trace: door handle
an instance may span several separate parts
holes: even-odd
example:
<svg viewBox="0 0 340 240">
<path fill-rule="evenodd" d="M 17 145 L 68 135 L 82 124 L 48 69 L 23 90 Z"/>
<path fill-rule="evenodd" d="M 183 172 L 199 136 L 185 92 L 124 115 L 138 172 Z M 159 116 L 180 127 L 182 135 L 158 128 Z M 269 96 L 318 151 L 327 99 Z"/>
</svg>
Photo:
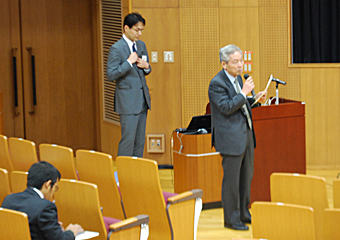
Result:
<svg viewBox="0 0 340 240">
<path fill-rule="evenodd" d="M 15 116 L 18 116 L 20 113 L 18 106 L 18 91 L 17 74 L 17 60 L 16 58 L 17 48 L 12 48 L 12 52 L 13 70 L 13 79 L 14 97 L 14 112 Z"/>
<path fill-rule="evenodd" d="M 32 103 L 31 110 L 29 112 L 30 114 L 34 114 L 35 112 L 35 106 L 37 105 L 36 92 L 36 83 L 35 66 L 35 58 L 34 54 L 33 49 L 32 47 L 28 47 L 25 49 L 27 49 L 31 56 L 31 63 L 32 81 Z"/>
</svg>

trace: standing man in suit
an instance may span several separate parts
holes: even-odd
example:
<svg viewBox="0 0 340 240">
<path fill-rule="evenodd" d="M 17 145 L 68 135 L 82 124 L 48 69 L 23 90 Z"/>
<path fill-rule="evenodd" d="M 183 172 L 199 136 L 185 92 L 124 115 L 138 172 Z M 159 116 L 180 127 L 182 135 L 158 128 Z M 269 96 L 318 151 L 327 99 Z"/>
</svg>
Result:
<svg viewBox="0 0 340 240">
<path fill-rule="evenodd" d="M 148 75 L 151 71 L 148 54 L 145 43 L 138 39 L 144 30 L 145 20 L 139 13 L 131 13 L 126 16 L 123 23 L 124 33 L 121 39 L 111 46 L 107 62 L 107 77 L 109 81 L 116 81 L 116 86 L 114 100 L 114 110 L 120 115 L 121 133 L 121 138 L 118 149 L 118 156 L 132 156 L 143 157 L 143 153 L 145 141 L 145 133 L 147 114 L 148 109 L 151 109 L 151 102 L 148 87 L 146 83 L 145 75 Z"/>
<path fill-rule="evenodd" d="M 58 190 L 58 182 L 61 177 L 60 173 L 54 166 L 49 163 L 41 160 L 40 162 L 33 164 L 28 171 L 27 180 L 27 188 L 23 192 L 11 194 L 5 197 L 1 207 L 27 213 L 28 217 L 29 225 L 32 240 L 66 240 L 75 239 L 76 234 L 82 231 L 84 231 L 80 225 L 76 224 L 70 224 L 64 231 L 58 221 L 57 209 L 54 203 L 51 201 L 54 193 Z"/>
<path fill-rule="evenodd" d="M 248 209 L 250 201 L 250 189 L 253 175 L 254 165 L 254 149 L 256 145 L 252 117 L 251 105 L 259 98 L 259 102 L 264 102 L 266 98 L 266 93 L 259 92 L 256 96 L 248 97 L 246 96 L 251 93 L 255 85 L 251 76 L 243 84 L 241 74 L 243 70 L 243 54 L 240 48 L 234 45 L 228 45 L 220 49 L 219 56 L 223 69 L 211 80 L 208 91 L 211 109 L 212 125 L 212 144 L 221 155 L 224 174 L 222 185 L 222 204 L 224 212 L 224 226 L 236 230 L 247 230 L 250 228 L 244 223 L 251 223 L 251 216 Z"/>
</svg>

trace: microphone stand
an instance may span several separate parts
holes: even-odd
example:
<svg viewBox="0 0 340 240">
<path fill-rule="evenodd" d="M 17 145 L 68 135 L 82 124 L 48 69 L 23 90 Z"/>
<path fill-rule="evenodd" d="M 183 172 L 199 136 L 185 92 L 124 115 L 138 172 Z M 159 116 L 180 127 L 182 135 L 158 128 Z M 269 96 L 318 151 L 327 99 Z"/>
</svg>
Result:
<svg viewBox="0 0 340 240">
<path fill-rule="evenodd" d="M 279 105 L 279 92 L 278 87 L 279 83 L 277 81 L 276 83 L 276 98 L 275 105 Z"/>
</svg>

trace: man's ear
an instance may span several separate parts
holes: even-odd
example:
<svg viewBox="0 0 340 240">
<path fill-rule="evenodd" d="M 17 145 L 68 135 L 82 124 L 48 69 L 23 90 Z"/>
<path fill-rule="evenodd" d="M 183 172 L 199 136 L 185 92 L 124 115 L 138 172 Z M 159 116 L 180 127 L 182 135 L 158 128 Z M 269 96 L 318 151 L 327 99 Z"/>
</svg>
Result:
<svg viewBox="0 0 340 240">
<path fill-rule="evenodd" d="M 123 30 L 124 28 L 124 32 L 126 32 L 128 29 L 129 28 L 128 25 L 124 25 Z"/>
<path fill-rule="evenodd" d="M 46 181 L 43 185 L 43 189 L 44 187 L 47 191 L 51 186 L 52 181 L 50 180 Z"/>
</svg>

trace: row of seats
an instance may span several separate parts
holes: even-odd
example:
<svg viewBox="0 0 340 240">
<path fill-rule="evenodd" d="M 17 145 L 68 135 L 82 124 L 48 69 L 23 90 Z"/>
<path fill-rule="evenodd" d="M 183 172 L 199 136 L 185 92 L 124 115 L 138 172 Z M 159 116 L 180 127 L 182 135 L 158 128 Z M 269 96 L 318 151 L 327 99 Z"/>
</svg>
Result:
<svg viewBox="0 0 340 240">
<path fill-rule="evenodd" d="M 87 199 L 98 199 L 98 205 L 101 209 L 102 216 L 120 219 L 131 218 L 144 214 L 148 215 L 150 231 L 149 239 L 195 239 L 200 212 L 202 208 L 202 190 L 193 190 L 180 194 L 162 193 L 159 180 L 157 162 L 147 159 L 127 157 L 120 157 L 116 158 L 120 189 L 117 185 L 113 171 L 113 163 L 111 155 L 99 152 L 84 150 L 77 150 L 75 163 L 72 149 L 66 147 L 49 144 L 39 144 L 40 159 L 50 162 L 61 172 L 62 178 L 59 184 L 60 189 L 55 195 L 55 202 L 58 208 L 59 218 L 66 225 L 70 222 L 78 222 L 87 230 L 96 230 L 104 236 L 102 222 L 93 218 L 95 210 L 91 214 L 86 210 L 91 204 L 96 206 L 96 201 Z M 12 157 L 11 138 L 9 138 L 9 161 L 13 161 Z M 26 143 L 31 141 L 17 139 L 17 142 Z M 7 141 L 6 137 L 1 136 L 2 143 Z M 24 155 L 36 153 L 31 150 Z M 24 166 L 24 164 L 11 164 L 18 166 Z M 36 156 L 34 160 L 30 165 L 37 161 Z M 4 166 L 0 160 L 0 167 Z M 98 191 L 98 198 L 94 195 Z M 35 147 L 34 142 L 31 146 Z"/>
<path fill-rule="evenodd" d="M 337 228 L 340 218 L 340 179 L 335 179 L 333 185 L 334 209 L 330 209 L 328 203 L 326 182 L 324 178 L 320 177 L 310 176 L 303 174 L 279 173 L 272 173 L 270 180 L 270 184 L 271 202 L 255 202 L 251 205 L 252 215 L 253 238 L 259 238 L 283 240 L 287 239 L 330 240 L 340 239 L 340 232 Z"/>
</svg>

